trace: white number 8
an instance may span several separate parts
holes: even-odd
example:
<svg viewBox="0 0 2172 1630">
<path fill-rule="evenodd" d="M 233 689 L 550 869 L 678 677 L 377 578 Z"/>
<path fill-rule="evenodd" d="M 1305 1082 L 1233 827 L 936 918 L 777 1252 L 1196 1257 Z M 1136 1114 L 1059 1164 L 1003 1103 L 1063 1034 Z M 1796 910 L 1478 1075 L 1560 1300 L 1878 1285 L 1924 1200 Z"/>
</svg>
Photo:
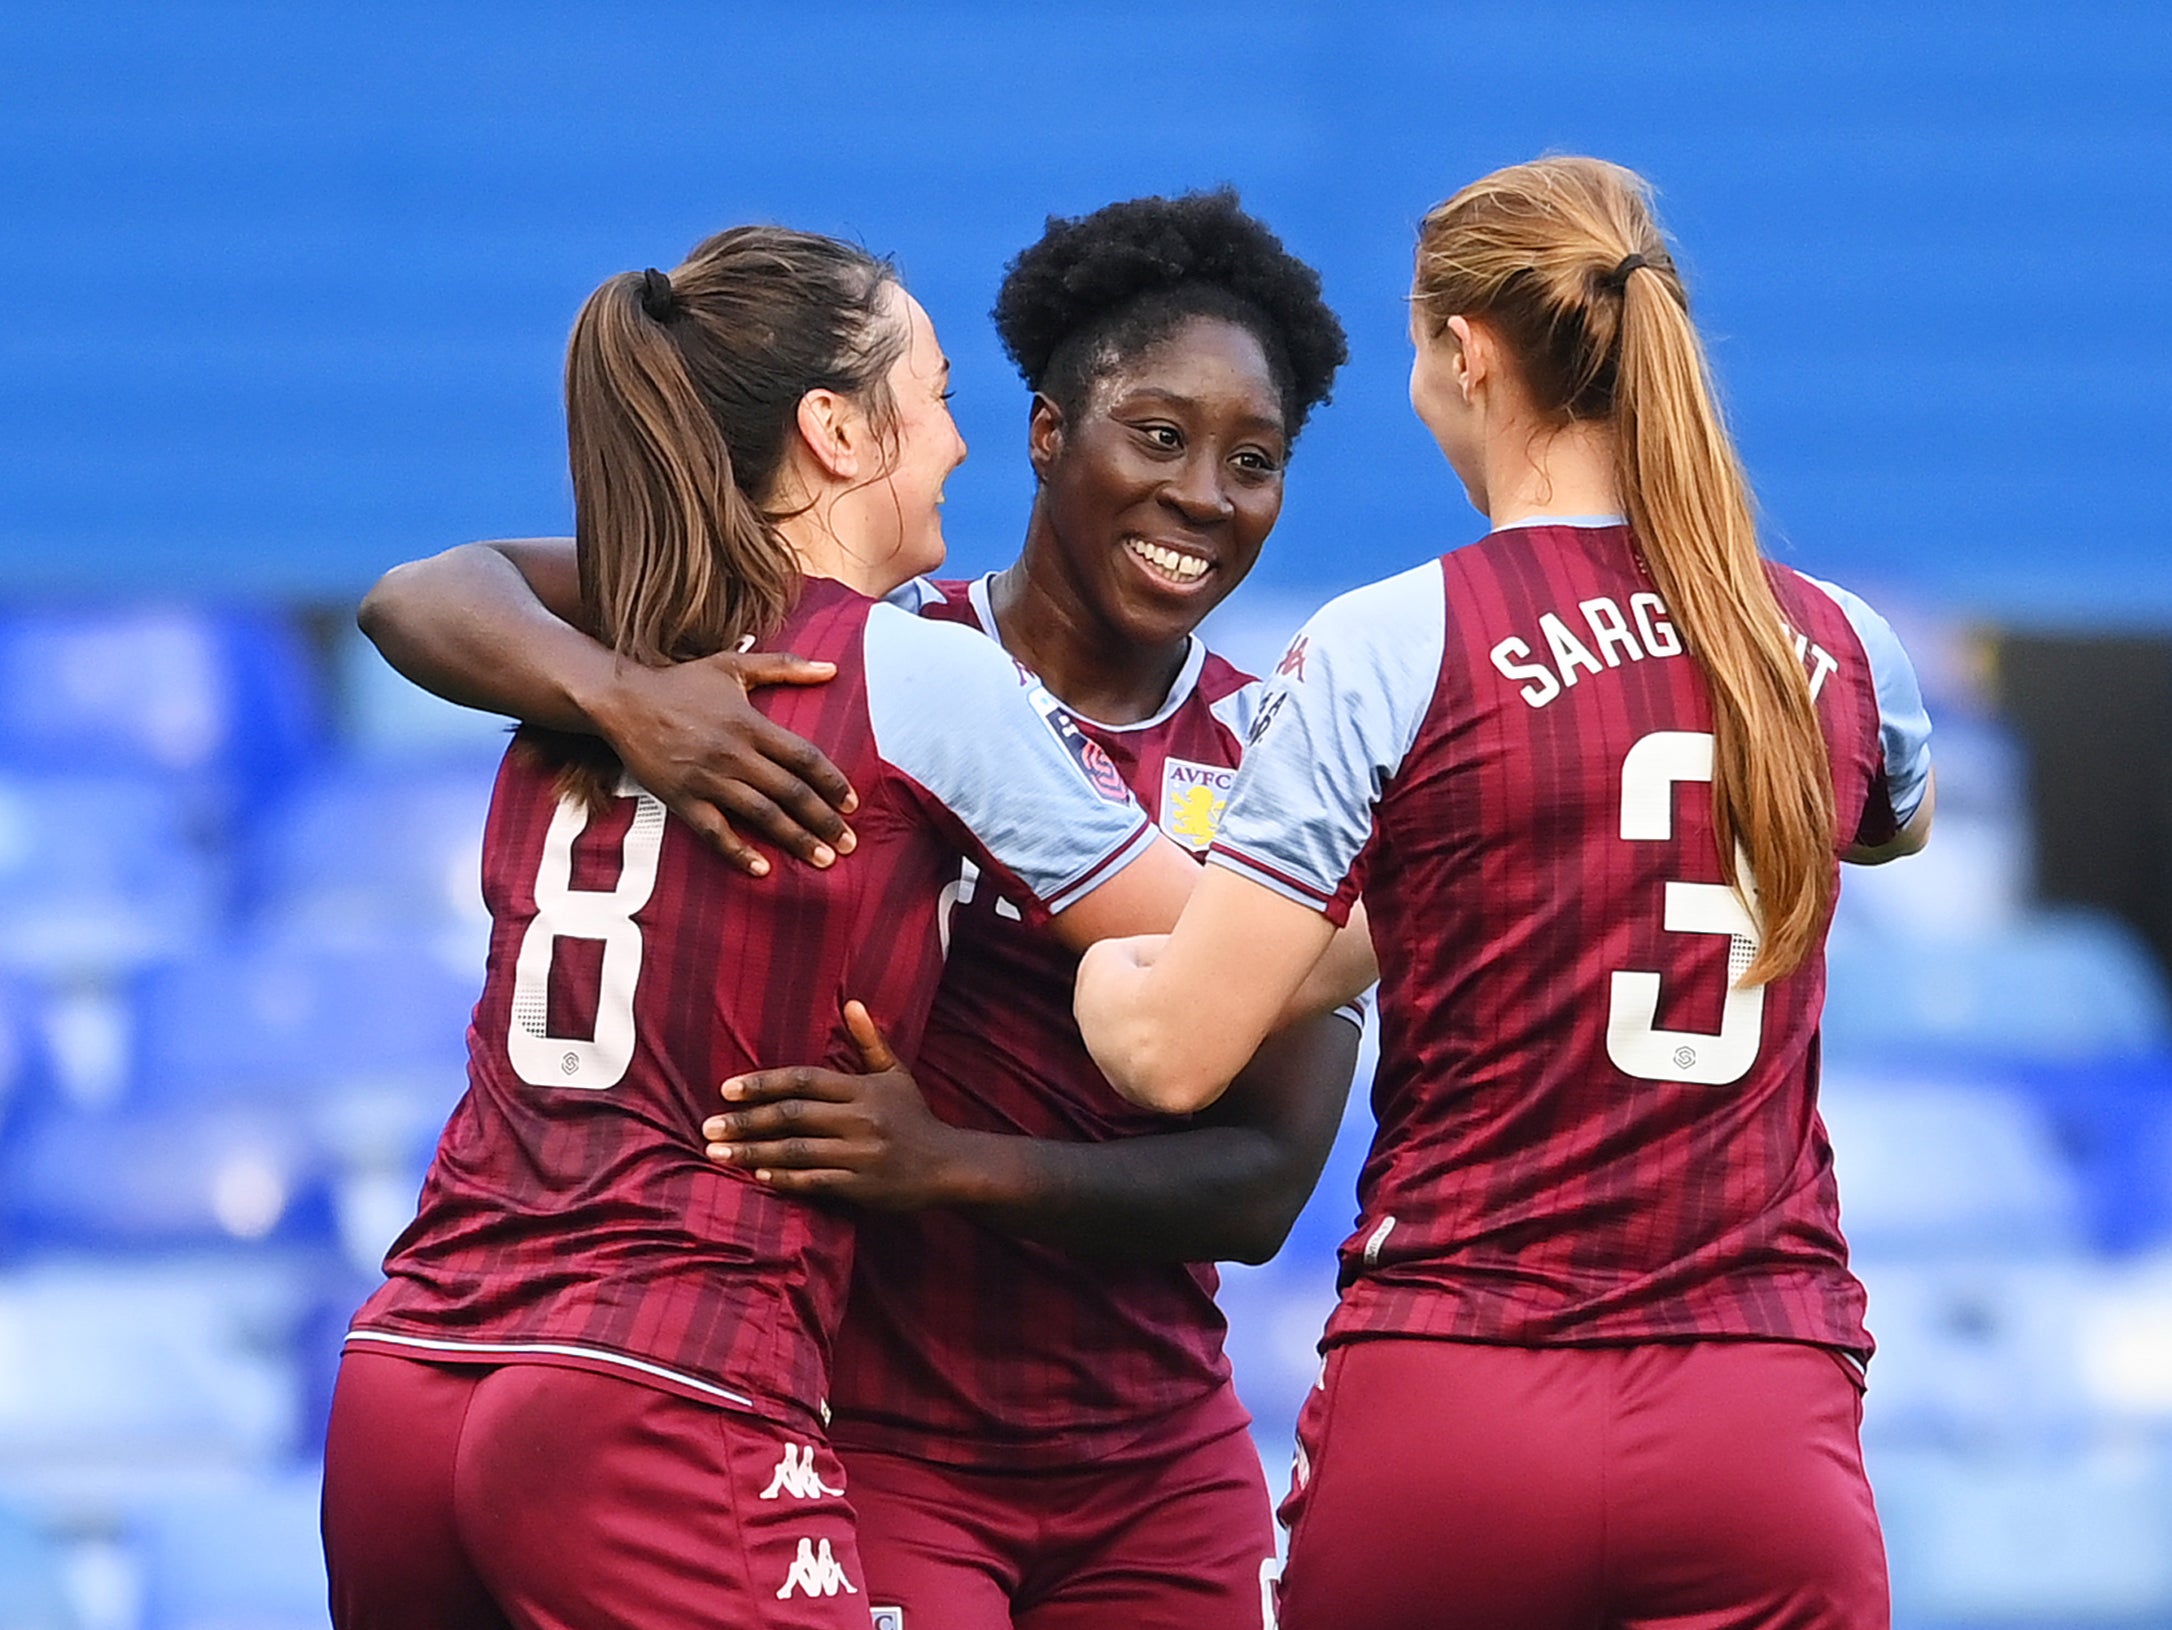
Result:
<svg viewBox="0 0 2172 1630">
<path fill-rule="evenodd" d="M 625 778 L 617 790 L 638 804 L 623 844 L 619 878 L 611 891 L 577 890 L 571 886 L 573 845 L 590 820 L 585 802 L 561 798 L 547 833 L 535 887 L 536 914 L 525 931 L 517 957 L 507 1052 L 515 1073 L 528 1085 L 603 1090 L 622 1080 L 635 1052 L 633 1001 L 643 959 L 642 931 L 632 918 L 648 902 L 656 881 L 666 812 L 660 801 Z M 599 940 L 603 947 L 596 1014 L 591 1039 L 552 1037 L 548 1032 L 549 977 L 557 938 Z"/>
<path fill-rule="evenodd" d="M 1761 941 L 1759 923 L 1740 895 L 1727 885 L 1670 880 L 1665 883 L 1662 926 L 1669 932 L 1718 934 L 1730 936 L 1729 986 L 1717 1035 L 1656 1028 L 1661 976 L 1651 971 L 1616 971 L 1612 974 L 1607 1042 L 1608 1057 L 1621 1072 L 1638 1079 L 1722 1086 L 1739 1080 L 1753 1066 L 1761 1044 L 1764 987 L 1743 988 L 1733 983 L 1755 958 Z M 1674 788 L 1680 782 L 1710 783 L 1713 776 L 1713 736 L 1703 732 L 1662 731 L 1643 736 L 1629 751 L 1622 768 L 1620 836 L 1627 841 L 1666 841 L 1672 839 Z M 1754 905 L 1756 890 L 1747 859 L 1738 845 L 1735 868 L 1744 894 Z"/>
</svg>

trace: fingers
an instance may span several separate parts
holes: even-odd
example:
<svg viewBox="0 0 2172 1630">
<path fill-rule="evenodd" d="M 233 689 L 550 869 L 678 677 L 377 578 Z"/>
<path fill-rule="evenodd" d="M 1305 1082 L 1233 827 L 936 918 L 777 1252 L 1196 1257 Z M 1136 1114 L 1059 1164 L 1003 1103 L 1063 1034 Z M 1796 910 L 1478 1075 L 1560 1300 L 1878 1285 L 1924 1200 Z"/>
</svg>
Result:
<svg viewBox="0 0 2172 1630">
<path fill-rule="evenodd" d="M 772 863 L 750 844 L 740 837 L 717 809 L 704 801 L 667 801 L 670 809 L 691 827 L 729 863 L 748 875 L 758 878 L 768 875 Z"/>
<path fill-rule="evenodd" d="M 833 805 L 833 801 L 808 784 L 799 773 L 767 755 L 793 739 L 781 732 L 760 735 L 751 743 L 749 755 L 715 773 L 735 779 L 756 790 L 785 813 L 801 832 L 836 848 L 839 853 L 850 853 L 857 842 L 844 818 Z"/>
<path fill-rule="evenodd" d="M 763 756 L 804 783 L 823 803 L 847 814 L 858 808 L 858 801 L 849 781 L 815 745 L 764 718 L 755 734 L 755 745 Z"/>
<path fill-rule="evenodd" d="M 869 1073 L 882 1073 L 899 1068 L 900 1064 L 882 1032 L 863 1003 L 856 1000 L 846 1002 L 843 1012 L 847 1028 Z"/>
<path fill-rule="evenodd" d="M 714 805 L 721 809 L 730 828 L 743 827 L 753 830 L 786 851 L 819 868 L 834 864 L 838 851 L 807 830 L 757 788 L 742 781 L 723 781 L 709 796 Z M 742 842 L 734 833 L 733 842 Z"/>
<path fill-rule="evenodd" d="M 720 1086 L 721 1095 L 738 1106 L 766 1106 L 787 1117 L 822 1104 L 848 1103 L 857 1096 L 861 1077 L 813 1066 L 792 1066 L 752 1072 L 726 1079 Z"/>
<path fill-rule="evenodd" d="M 730 665 L 744 687 L 749 690 L 770 685 L 811 685 L 825 683 L 835 676 L 837 669 L 833 662 L 803 658 L 788 652 L 757 652 L 731 656 Z"/>
</svg>

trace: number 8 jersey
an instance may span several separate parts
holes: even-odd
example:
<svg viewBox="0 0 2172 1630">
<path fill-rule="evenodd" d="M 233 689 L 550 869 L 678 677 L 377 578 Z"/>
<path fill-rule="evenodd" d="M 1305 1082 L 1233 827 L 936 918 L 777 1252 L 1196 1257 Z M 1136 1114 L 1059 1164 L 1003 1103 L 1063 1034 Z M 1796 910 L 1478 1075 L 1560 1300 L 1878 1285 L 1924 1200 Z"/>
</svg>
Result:
<svg viewBox="0 0 2172 1630">
<path fill-rule="evenodd" d="M 810 1429 L 823 1413 L 829 1348 L 850 1268 L 851 1227 L 845 1213 L 782 1197 L 704 1158 L 699 1130 L 725 1078 L 761 1066 L 815 1061 L 855 1068 L 839 1014 L 848 996 L 864 1000 L 906 1058 L 917 1045 L 941 966 L 943 892 L 967 855 L 1039 917 L 1063 909 L 1146 851 L 1154 831 L 1100 751 L 994 642 L 812 578 L 774 645 L 839 667 L 830 685 L 764 690 L 757 702 L 779 724 L 819 743 L 860 792 L 855 853 L 826 872 L 787 862 L 762 881 L 744 878 L 632 782 L 600 812 L 556 794 L 552 764 L 517 740 L 501 767 L 484 838 L 483 889 L 494 922 L 485 983 L 469 1033 L 469 1082 L 426 1178 L 418 1216 L 387 1256 L 387 1281 L 356 1316 L 349 1344 L 451 1363 L 539 1362 L 592 1369 Z"/>
<path fill-rule="evenodd" d="M 1868 1358 L 1862 1291 L 1847 1269 L 1829 1146 L 1816 1109 L 1824 955 L 1759 989 L 1734 988 L 1757 949 L 1757 922 L 1723 878 L 1711 814 L 1710 694 L 1622 524 L 1603 520 L 1517 526 L 1326 606 L 1294 641 L 1275 674 L 1210 858 L 1340 921 L 1362 890 L 1382 968 L 1378 1132 L 1360 1181 L 1360 1224 L 1342 1251 L 1342 1297 L 1327 1342 L 1396 1333 L 1538 1345 L 1726 1336 L 1800 1339 Z M 1769 572 L 1810 685 L 1832 766 L 1839 845 L 1885 842 L 1916 811 L 1928 778 L 1928 726 L 1907 659 L 1882 619 L 1849 594 L 1774 566 Z"/>
</svg>

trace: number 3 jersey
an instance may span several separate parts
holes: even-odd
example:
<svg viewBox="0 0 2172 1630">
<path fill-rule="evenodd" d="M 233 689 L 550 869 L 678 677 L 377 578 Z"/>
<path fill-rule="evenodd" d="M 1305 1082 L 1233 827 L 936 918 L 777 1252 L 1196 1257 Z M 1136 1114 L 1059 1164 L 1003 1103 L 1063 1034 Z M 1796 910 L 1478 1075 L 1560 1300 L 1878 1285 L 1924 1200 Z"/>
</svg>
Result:
<svg viewBox="0 0 2172 1630">
<path fill-rule="evenodd" d="M 418 1216 L 387 1257 L 387 1282 L 358 1313 L 349 1343 L 441 1361 L 568 1363 L 802 1425 L 824 1410 L 829 1336 L 840 1314 L 850 1267 L 851 1223 L 843 1212 L 783 1197 L 705 1159 L 699 1130 L 725 1077 L 782 1061 L 856 1065 L 839 1016 L 846 998 L 863 999 L 906 1057 L 918 1044 L 941 964 L 941 897 L 968 855 L 1038 920 L 1078 899 L 1150 846 L 1154 831 L 1105 760 L 1054 702 L 991 642 L 812 578 L 773 646 L 838 664 L 831 684 L 763 690 L 757 703 L 775 722 L 821 744 L 860 794 L 857 852 L 826 872 L 788 862 L 763 880 L 746 879 L 630 781 L 600 813 L 556 794 L 553 769 L 529 743 L 515 742 L 501 769 L 484 838 L 483 889 L 493 922 L 486 981 L 469 1030 L 470 1079 L 426 1178 Z"/>
<path fill-rule="evenodd" d="M 1341 920 L 1362 889 L 1382 968 L 1378 1132 L 1360 1181 L 1360 1226 L 1342 1249 L 1342 1296 L 1327 1341 L 1396 1334 L 1538 1344 L 1737 1336 L 1807 1340 L 1867 1358 L 1862 1291 L 1847 1269 L 1829 1145 L 1816 1109 L 1823 950 L 1761 989 L 1732 988 L 1756 950 L 1756 923 L 1723 879 L 1711 812 L 1712 720 L 1708 689 L 1623 525 L 1600 522 L 1518 526 L 1329 604 L 1298 637 L 1279 664 L 1210 859 Z M 1886 625 L 1854 596 L 1775 566 L 1770 577 L 1810 683 L 1833 770 L 1838 845 L 1889 840 L 1918 807 L 1928 778 L 1928 726 L 1907 659 Z"/>
</svg>

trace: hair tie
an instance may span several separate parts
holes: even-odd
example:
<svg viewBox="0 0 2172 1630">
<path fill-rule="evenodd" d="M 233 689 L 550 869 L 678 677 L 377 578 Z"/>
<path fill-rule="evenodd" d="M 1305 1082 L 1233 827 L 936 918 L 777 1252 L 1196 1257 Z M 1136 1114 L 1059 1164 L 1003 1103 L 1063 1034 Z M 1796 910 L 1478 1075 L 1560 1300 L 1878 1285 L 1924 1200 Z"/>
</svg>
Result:
<svg viewBox="0 0 2172 1630">
<path fill-rule="evenodd" d="M 667 274 L 652 267 L 643 271 L 640 299 L 643 310 L 650 319 L 658 323 L 667 322 L 677 311 L 676 293 Z"/>
<path fill-rule="evenodd" d="M 1629 276 L 1637 269 L 1647 267 L 1650 263 L 1646 256 L 1640 253 L 1629 253 L 1602 280 L 1603 286 L 1617 294 L 1625 293 Z"/>
</svg>

